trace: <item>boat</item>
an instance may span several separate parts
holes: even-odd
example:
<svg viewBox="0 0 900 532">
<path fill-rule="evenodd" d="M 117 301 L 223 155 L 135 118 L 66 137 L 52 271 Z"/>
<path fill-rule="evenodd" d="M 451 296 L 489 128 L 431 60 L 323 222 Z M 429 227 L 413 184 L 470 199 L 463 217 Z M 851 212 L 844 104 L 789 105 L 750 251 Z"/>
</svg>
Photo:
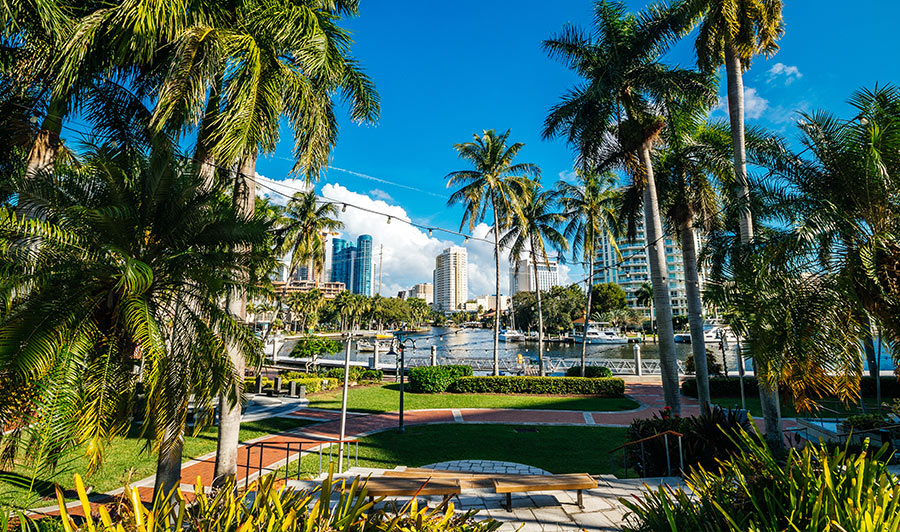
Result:
<svg viewBox="0 0 900 532">
<path fill-rule="evenodd" d="M 691 337 L 690 333 L 678 333 L 674 335 L 674 339 L 675 343 L 687 344 L 691 344 Z"/>
<path fill-rule="evenodd" d="M 500 331 L 499 337 L 501 341 L 510 342 L 514 342 L 523 341 L 526 337 L 524 334 L 516 330 L 503 329 L 505 330 Z"/>
<path fill-rule="evenodd" d="M 593 328 L 589 328 L 587 332 L 586 339 L 588 344 L 624 344 L 628 343 L 628 339 L 619 335 L 612 331 L 608 330 L 603 330 L 603 331 Z M 582 341 L 582 334 L 574 330 L 571 336 L 577 344 Z"/>
<path fill-rule="evenodd" d="M 358 352 L 375 352 L 375 346 L 377 345 L 379 352 L 388 352 L 388 346 L 381 342 L 371 342 L 363 340 L 359 340 L 356 345 Z"/>
</svg>

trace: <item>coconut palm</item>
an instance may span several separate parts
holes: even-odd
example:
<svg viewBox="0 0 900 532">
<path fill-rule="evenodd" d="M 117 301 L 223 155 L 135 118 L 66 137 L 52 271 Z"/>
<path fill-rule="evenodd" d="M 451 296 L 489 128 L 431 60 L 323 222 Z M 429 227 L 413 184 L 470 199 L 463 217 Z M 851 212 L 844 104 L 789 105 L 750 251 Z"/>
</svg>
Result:
<svg viewBox="0 0 900 532">
<path fill-rule="evenodd" d="M 312 278 L 321 269 L 325 259 L 325 236 L 343 227 L 343 223 L 337 219 L 339 210 L 333 203 L 321 201 L 313 191 L 295 193 L 286 206 L 283 215 L 283 225 L 279 228 L 277 253 L 291 256 L 288 271 L 288 278 L 293 278 L 301 264 L 307 264 Z"/>
<path fill-rule="evenodd" d="M 498 134 L 493 130 L 484 130 L 481 136 L 474 134 L 474 141 L 455 145 L 459 158 L 470 162 L 475 169 L 452 172 L 446 176 L 448 188 L 458 186 L 451 196 L 448 205 L 462 203 L 465 209 L 460 226 L 461 230 L 468 224 L 470 231 L 483 220 L 489 211 L 492 215 L 494 242 L 496 294 L 499 302 L 500 294 L 500 235 L 514 216 L 521 216 L 517 194 L 526 179 L 539 177 L 540 169 L 532 163 L 513 163 L 524 143 L 507 144 L 510 132 Z M 498 308 L 494 315 L 493 375 L 499 375 L 499 332 L 501 312 Z"/>
<path fill-rule="evenodd" d="M 560 182 L 558 186 L 559 199 L 567 224 L 563 235 L 570 241 L 574 260 L 579 261 L 587 265 L 585 320 L 581 352 L 582 377 L 586 366 L 587 332 L 591 310 L 591 297 L 594 274 L 594 261 L 604 238 L 618 254 L 616 239 L 618 232 L 618 220 L 617 213 L 621 196 L 616 189 L 615 177 L 610 173 L 601 174 L 576 170 L 576 183 Z"/>
<path fill-rule="evenodd" d="M 712 101 L 714 96 L 709 77 L 690 71 L 664 65 L 658 61 L 677 30 L 667 7 L 655 6 L 637 15 L 627 13 L 624 4 L 602 0 L 595 3 L 595 27 L 592 35 L 568 24 L 561 33 L 544 42 L 544 47 L 550 55 L 563 61 L 584 79 L 583 83 L 562 97 L 562 101 L 552 108 L 545 122 L 544 137 L 564 135 L 575 148 L 583 165 L 605 167 L 614 162 L 626 169 L 632 178 L 632 189 L 640 192 L 644 215 L 644 224 L 660 337 L 660 362 L 666 402 L 676 413 L 680 411 L 680 396 L 669 291 L 665 265 L 664 240 L 651 154 L 665 124 L 662 114 L 664 103 L 674 101 Z M 633 224 L 629 224 L 630 235 L 635 236 Z"/>
<path fill-rule="evenodd" d="M 181 454 L 190 401 L 200 413 L 211 413 L 215 396 L 241 378 L 224 353 L 223 344 L 230 341 L 252 360 L 257 354 L 257 341 L 220 303 L 223 294 L 237 284 L 257 284 L 251 273 L 267 269 L 261 258 L 268 255 L 268 225 L 241 216 L 228 204 L 221 201 L 222 189 L 202 190 L 199 179 L 166 139 L 141 133 L 125 132 L 86 152 L 76 167 L 65 166 L 24 176 L 13 176 L 20 202 L 37 214 L 36 220 L 24 220 L 6 207 L 0 215 L 0 239 L 7 243 L 0 258 L 0 290 L 9 304 L 0 318 L 0 373 L 24 376 L 41 384 L 30 423 L 25 429 L 29 458 L 52 462 L 57 452 L 72 444 L 85 446 L 92 471 L 100 466 L 106 443 L 127 429 L 138 381 L 142 384 L 145 401 L 143 430 L 158 452 L 156 493 L 169 493 L 180 481 Z M 41 241 L 41 253 L 28 252 L 36 239 Z M 137 146 L 131 141 L 150 138 L 150 143 Z"/>
<path fill-rule="evenodd" d="M 749 68 L 753 57 L 761 54 L 770 58 L 778 49 L 777 40 L 783 35 L 782 0 L 687 0 L 686 5 L 688 11 L 701 14 L 695 46 L 699 67 L 706 71 L 714 71 L 724 64 L 727 78 L 727 97 L 732 138 L 737 195 L 744 205 L 740 222 L 740 232 L 743 243 L 749 242 L 753 236 L 752 214 L 749 209 L 749 183 L 747 177 L 746 147 L 745 142 L 743 72 Z"/>
<path fill-rule="evenodd" d="M 544 356 L 544 330 L 539 272 L 540 268 L 548 263 L 547 246 L 564 252 L 568 250 L 568 242 L 559 229 L 565 221 L 563 214 L 557 210 L 557 190 L 542 190 L 539 181 L 527 180 L 518 192 L 521 216 L 513 218 L 506 233 L 501 239 L 500 246 L 509 250 L 510 256 L 514 258 L 518 274 L 518 258 L 524 253 L 530 254 L 533 270 L 538 318 L 538 359 L 541 376 L 545 376 Z"/>
</svg>

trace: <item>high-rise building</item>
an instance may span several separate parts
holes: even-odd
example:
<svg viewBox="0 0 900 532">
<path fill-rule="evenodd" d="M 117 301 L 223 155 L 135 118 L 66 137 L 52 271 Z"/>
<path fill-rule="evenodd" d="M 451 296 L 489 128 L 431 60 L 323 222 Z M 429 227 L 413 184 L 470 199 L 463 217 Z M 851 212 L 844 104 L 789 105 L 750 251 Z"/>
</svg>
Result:
<svg viewBox="0 0 900 532">
<path fill-rule="evenodd" d="M 433 278 L 434 310 L 446 313 L 456 311 L 468 298 L 467 259 L 467 251 L 465 247 L 453 246 L 446 249 L 436 257 Z"/>
<path fill-rule="evenodd" d="M 521 291 L 535 291 L 535 279 L 533 263 L 531 257 L 527 257 L 518 260 L 516 264 L 510 264 L 510 294 L 513 295 Z M 559 271 L 558 262 L 554 260 L 548 260 L 545 262 L 539 260 L 538 269 L 538 284 L 541 291 L 546 291 L 553 287 L 559 285 Z"/>
<path fill-rule="evenodd" d="M 372 237 L 368 235 L 360 235 L 356 244 L 350 241 L 338 238 L 332 240 L 332 253 L 331 282 L 342 282 L 353 293 L 371 296 L 372 286 Z"/>
<path fill-rule="evenodd" d="M 407 292 L 407 298 L 416 298 L 424 300 L 428 305 L 433 305 L 434 301 L 434 285 L 431 283 L 418 283 Z"/>
<path fill-rule="evenodd" d="M 356 253 L 354 268 L 353 293 L 368 296 L 372 296 L 372 256 L 373 240 L 370 235 L 360 235 L 357 240 Z"/>
<path fill-rule="evenodd" d="M 642 221 L 638 220 L 636 239 L 632 243 L 621 237 L 617 242 L 621 257 L 621 261 L 607 238 L 602 242 L 596 255 L 594 283 L 616 283 L 626 292 L 626 303 L 629 307 L 639 311 L 647 318 L 650 314 L 650 306 L 638 306 L 636 293 L 642 284 L 651 282 L 646 239 Z M 665 272 L 667 279 L 673 315 L 688 314 L 683 259 L 679 243 L 668 237 L 663 240 L 666 260 Z"/>
</svg>

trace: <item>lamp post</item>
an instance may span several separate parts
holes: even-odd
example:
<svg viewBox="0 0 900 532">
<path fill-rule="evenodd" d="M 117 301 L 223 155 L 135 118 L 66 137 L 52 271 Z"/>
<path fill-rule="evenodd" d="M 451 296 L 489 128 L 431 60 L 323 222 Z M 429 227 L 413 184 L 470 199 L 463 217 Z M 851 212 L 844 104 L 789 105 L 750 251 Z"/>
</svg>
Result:
<svg viewBox="0 0 900 532">
<path fill-rule="evenodd" d="M 401 334 L 396 332 L 397 344 L 397 348 L 399 352 L 395 351 L 392 343 L 391 349 L 388 354 L 392 354 L 396 356 L 399 363 L 399 369 L 398 369 L 400 388 L 399 411 L 399 421 L 398 432 L 401 433 L 405 432 L 404 421 L 404 394 L 405 372 L 405 354 L 404 341 Z M 406 339 L 409 341 L 415 341 L 412 339 Z"/>
</svg>

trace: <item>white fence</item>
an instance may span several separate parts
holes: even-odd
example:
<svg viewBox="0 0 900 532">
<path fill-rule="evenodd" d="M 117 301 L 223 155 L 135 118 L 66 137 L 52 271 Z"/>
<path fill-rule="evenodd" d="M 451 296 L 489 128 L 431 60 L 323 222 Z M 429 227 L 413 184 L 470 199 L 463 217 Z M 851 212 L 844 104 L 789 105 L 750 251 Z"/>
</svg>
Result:
<svg viewBox="0 0 900 532">
<path fill-rule="evenodd" d="M 603 359 L 591 357 L 587 359 L 587 366 L 604 366 L 610 369 L 615 375 L 635 375 L 635 361 L 631 359 Z M 493 370 L 493 359 L 487 358 L 445 357 L 437 357 L 437 365 L 469 365 L 477 372 L 489 372 Z M 530 373 L 536 373 L 537 365 L 527 361 L 523 364 L 519 364 L 516 359 L 500 358 L 499 363 L 501 372 L 509 374 Z M 544 366 L 547 374 L 565 372 L 568 368 L 581 365 L 580 359 L 558 358 L 545 357 Z M 643 359 L 641 363 L 643 374 L 661 374 L 660 361 L 656 359 Z M 430 366 L 431 362 L 431 357 L 408 356 L 405 361 L 406 367 Z M 379 358 L 382 365 L 395 366 L 399 364 L 394 355 L 383 355 Z M 683 361 L 677 361 L 679 374 L 684 374 L 685 370 Z"/>
</svg>

